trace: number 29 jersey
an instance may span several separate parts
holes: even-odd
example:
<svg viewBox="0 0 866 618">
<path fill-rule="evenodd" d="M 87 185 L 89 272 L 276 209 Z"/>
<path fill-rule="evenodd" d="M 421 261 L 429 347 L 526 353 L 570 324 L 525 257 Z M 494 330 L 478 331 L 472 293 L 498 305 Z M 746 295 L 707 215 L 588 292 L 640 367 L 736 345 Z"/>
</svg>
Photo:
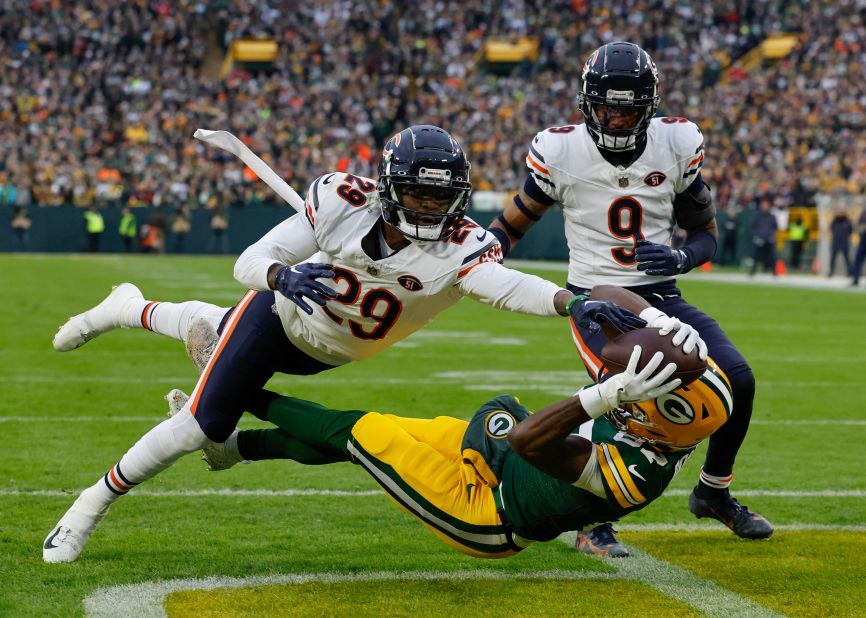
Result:
<svg viewBox="0 0 866 618">
<path fill-rule="evenodd" d="M 627 168 L 610 164 L 602 156 L 585 126 L 571 125 L 550 128 L 537 134 L 530 146 L 525 162 L 535 183 L 550 197 L 562 206 L 569 253 L 568 282 L 581 288 L 590 288 L 597 284 L 613 284 L 625 287 L 655 283 L 667 278 L 650 276 L 636 269 L 634 250 L 637 240 L 644 239 L 661 244 L 670 244 L 675 223 L 673 203 L 675 195 L 684 191 L 695 179 L 703 163 L 703 137 L 697 126 L 684 118 L 653 118 L 647 133 L 647 145 L 641 156 Z"/>
<path fill-rule="evenodd" d="M 459 222 L 456 229 L 447 240 L 411 244 L 394 253 L 386 246 L 382 246 L 381 215 L 375 181 L 350 174 L 334 173 L 319 178 L 310 186 L 305 205 L 305 212 L 296 219 L 298 225 L 317 251 L 305 261 L 332 264 L 336 277 L 320 281 L 335 290 L 338 296 L 322 307 L 312 303 L 313 315 L 306 314 L 293 302 L 280 294 L 276 294 L 276 308 L 289 339 L 306 354 L 324 363 L 338 365 L 373 356 L 419 329 L 464 296 L 469 296 L 493 306 L 538 315 L 556 315 L 553 298 L 560 287 L 537 277 L 508 269 L 501 265 L 502 249 L 495 237 L 466 217 Z"/>
</svg>

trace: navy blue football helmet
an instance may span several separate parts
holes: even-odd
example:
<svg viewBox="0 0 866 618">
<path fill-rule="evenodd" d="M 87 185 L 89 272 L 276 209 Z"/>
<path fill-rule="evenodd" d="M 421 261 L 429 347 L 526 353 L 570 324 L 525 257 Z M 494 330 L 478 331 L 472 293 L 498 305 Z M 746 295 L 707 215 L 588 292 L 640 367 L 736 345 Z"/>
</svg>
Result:
<svg viewBox="0 0 866 618">
<path fill-rule="evenodd" d="M 433 241 L 446 239 L 454 231 L 454 226 L 463 216 L 468 206 L 471 187 L 469 179 L 470 165 L 461 147 L 449 133 L 438 127 L 430 125 L 414 125 L 393 136 L 386 144 L 379 165 L 378 193 L 384 220 L 412 240 Z"/>
<path fill-rule="evenodd" d="M 578 100 L 587 128 L 600 149 L 616 152 L 632 150 L 644 140 L 652 118 L 657 111 L 660 99 L 658 92 L 659 77 L 655 64 L 647 52 L 634 43 L 624 42 L 613 42 L 602 46 L 589 57 L 583 68 L 581 89 Z"/>
</svg>

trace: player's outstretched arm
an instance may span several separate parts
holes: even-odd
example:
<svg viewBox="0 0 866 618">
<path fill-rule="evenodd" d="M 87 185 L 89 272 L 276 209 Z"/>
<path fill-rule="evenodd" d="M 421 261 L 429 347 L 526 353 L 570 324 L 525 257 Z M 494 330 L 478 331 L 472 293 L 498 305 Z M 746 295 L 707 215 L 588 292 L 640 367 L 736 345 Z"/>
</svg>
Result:
<svg viewBox="0 0 866 618">
<path fill-rule="evenodd" d="M 594 286 L 590 293 L 593 300 L 608 301 L 635 313 L 646 322 L 646 326 L 650 328 L 658 328 L 662 335 L 673 333 L 672 343 L 676 346 L 682 346 L 684 353 L 689 354 L 697 347 L 699 351 L 699 356 L 702 360 L 706 360 L 708 355 L 707 347 L 697 330 L 675 318 L 668 315 L 652 306 L 643 298 L 626 289 L 609 285 Z M 616 334 L 607 331 L 610 337 Z"/>
<path fill-rule="evenodd" d="M 568 315 L 567 306 L 574 294 L 545 279 L 506 267 L 499 262 L 485 261 L 473 267 L 458 282 L 458 288 L 461 294 L 500 309 L 546 317 L 563 316 Z"/>
<path fill-rule="evenodd" d="M 246 249 L 239 257 L 234 266 L 234 278 L 247 288 L 262 291 L 274 289 L 273 281 L 268 282 L 272 265 L 283 266 L 296 264 L 305 260 L 318 251 L 318 244 L 312 227 L 304 216 L 296 214 L 273 228 L 258 241 Z"/>
<path fill-rule="evenodd" d="M 554 202 L 544 203 L 538 199 L 530 196 L 525 187 L 520 189 L 511 202 L 493 223 L 487 228 L 499 241 L 503 249 L 503 253 L 507 256 L 510 251 L 529 230 L 547 211 Z"/>
<path fill-rule="evenodd" d="M 641 346 L 635 346 L 628 365 L 622 373 L 613 376 L 607 380 L 579 391 L 576 395 L 544 408 L 517 425 L 508 435 L 509 444 L 517 454 L 542 471 L 556 478 L 572 483 L 578 480 L 591 454 L 592 443 L 571 433 L 582 423 L 596 418 L 622 404 L 653 399 L 678 387 L 681 379 L 668 380 L 676 370 L 674 362 L 660 368 L 664 355 L 659 351 L 638 371 L 642 353 Z"/>
</svg>

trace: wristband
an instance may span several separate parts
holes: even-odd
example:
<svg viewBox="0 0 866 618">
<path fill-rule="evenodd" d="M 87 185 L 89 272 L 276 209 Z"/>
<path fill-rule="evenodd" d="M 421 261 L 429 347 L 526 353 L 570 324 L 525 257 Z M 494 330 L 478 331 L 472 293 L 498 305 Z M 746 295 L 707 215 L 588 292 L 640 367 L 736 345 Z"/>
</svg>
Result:
<svg viewBox="0 0 866 618">
<path fill-rule="evenodd" d="M 609 405 L 602 393 L 602 384 L 597 384 L 584 389 L 578 392 L 577 395 L 584 410 L 590 418 L 595 419 L 609 411 L 615 406 Z"/>
<path fill-rule="evenodd" d="M 661 318 L 667 318 L 668 316 L 663 312 L 656 308 L 651 306 L 642 310 L 638 316 L 645 321 L 649 325 L 653 323 L 656 319 Z"/>
</svg>

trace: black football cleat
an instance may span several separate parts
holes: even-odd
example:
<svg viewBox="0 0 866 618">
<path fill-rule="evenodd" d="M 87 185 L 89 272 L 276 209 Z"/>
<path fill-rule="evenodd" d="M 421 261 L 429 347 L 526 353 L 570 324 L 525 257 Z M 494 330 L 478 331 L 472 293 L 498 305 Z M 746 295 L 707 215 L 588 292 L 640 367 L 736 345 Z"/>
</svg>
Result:
<svg viewBox="0 0 866 618">
<path fill-rule="evenodd" d="M 728 527 L 740 538 L 756 540 L 761 539 L 768 539 L 774 532 L 773 526 L 762 516 L 751 511 L 731 496 L 726 488 L 720 498 L 716 500 L 699 498 L 693 490 L 689 497 L 688 508 L 698 519 L 706 517 L 717 519 Z"/>
<path fill-rule="evenodd" d="M 625 546 L 616 539 L 614 530 L 611 524 L 605 523 L 587 531 L 578 531 L 575 547 L 576 550 L 585 554 L 603 557 L 618 557 L 616 558 L 628 557 L 630 554 L 626 546 Z"/>
</svg>

